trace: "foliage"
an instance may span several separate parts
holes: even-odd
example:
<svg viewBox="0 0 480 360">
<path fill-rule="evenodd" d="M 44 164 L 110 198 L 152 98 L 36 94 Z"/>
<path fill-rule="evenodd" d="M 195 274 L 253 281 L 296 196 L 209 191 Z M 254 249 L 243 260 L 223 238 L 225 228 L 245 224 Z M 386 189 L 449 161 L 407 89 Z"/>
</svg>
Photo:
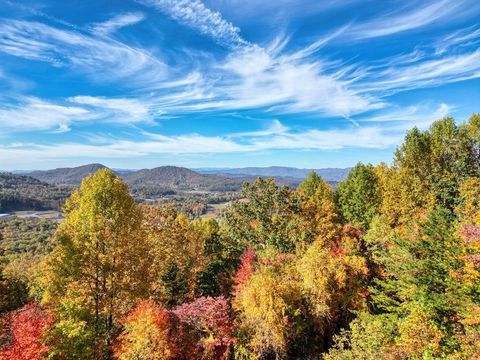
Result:
<svg viewBox="0 0 480 360">
<path fill-rule="evenodd" d="M 157 300 L 170 307 L 186 301 L 192 300 L 198 295 L 219 295 L 224 285 L 219 275 L 225 270 L 225 260 L 221 252 L 222 240 L 219 233 L 220 229 L 215 219 L 199 219 L 193 221 L 183 214 L 179 214 L 173 207 L 164 207 L 142 206 L 142 210 L 144 218 L 143 225 L 150 247 L 150 253 L 153 257 L 153 261 L 150 265 L 150 272 L 155 275 L 152 281 L 152 292 Z"/>
<path fill-rule="evenodd" d="M 268 264 L 261 266 L 250 279 L 245 287 L 238 295 L 236 299 L 237 309 L 241 315 L 241 330 L 247 334 L 247 347 L 258 359 L 275 353 L 282 358 L 287 355 L 291 343 L 301 334 L 305 323 L 302 317 L 305 312 L 301 289 L 297 280 L 293 259 L 288 257 L 280 256 Z"/>
<path fill-rule="evenodd" d="M 234 327 L 230 310 L 227 300 L 223 297 L 201 297 L 192 302 L 181 305 L 174 310 L 174 314 L 178 317 L 180 321 L 191 328 L 197 340 L 195 353 L 200 353 L 202 358 L 213 359 L 222 359 L 227 358 L 228 352 L 231 348 L 234 342 L 233 332 Z"/>
<path fill-rule="evenodd" d="M 59 227 L 56 234 L 58 245 L 46 262 L 44 268 L 43 284 L 45 289 L 44 301 L 52 304 L 61 313 L 60 318 L 65 318 L 66 323 L 78 324 L 78 318 L 69 318 L 72 306 L 76 310 L 72 313 L 89 314 L 80 318 L 91 326 L 96 337 L 105 339 L 109 343 L 110 334 L 117 322 L 129 309 L 136 299 L 147 296 L 150 282 L 148 271 L 148 245 L 141 233 L 141 214 L 133 200 L 128 193 L 127 187 L 109 170 L 101 170 L 84 180 L 79 190 L 75 191 L 65 205 L 65 219 Z"/>
<path fill-rule="evenodd" d="M 354 244 L 347 235 L 330 243 L 321 238 L 315 241 L 298 263 L 298 270 L 300 275 L 302 290 L 308 302 L 309 308 L 318 332 L 322 335 L 322 339 L 328 343 L 337 327 L 346 325 L 352 317 L 352 311 L 361 309 L 364 305 L 364 294 L 362 280 L 367 274 L 365 259 L 357 253 Z"/>
<path fill-rule="evenodd" d="M 0 233 L 2 236 L 0 243 L 1 256 L 5 261 L 9 261 L 21 255 L 26 253 L 30 256 L 35 255 L 42 255 L 52 250 L 54 244 L 50 239 L 54 233 L 58 223 L 48 219 L 43 219 L 29 218 L 25 219 L 19 218 L 13 218 L 0 221 Z"/>
<path fill-rule="evenodd" d="M 234 203 L 225 215 L 225 219 L 227 227 L 227 236 L 238 243 L 240 255 L 246 247 L 251 247 L 255 250 L 262 250 L 268 247 L 272 247 L 284 252 L 293 251 L 295 247 L 294 237 L 297 233 L 291 225 L 290 220 L 296 204 L 291 200 L 292 194 L 291 190 L 286 187 L 277 187 L 273 179 L 264 180 L 258 177 L 253 184 L 245 183 L 243 188 L 242 193 L 246 200 Z"/>
<path fill-rule="evenodd" d="M 310 245 L 316 238 L 331 239 L 338 237 L 341 229 L 337 207 L 335 203 L 335 193 L 329 184 L 318 176 L 314 171 L 299 186 L 295 194 L 299 203 L 299 210 L 296 215 L 297 229 L 302 238 L 297 241 L 296 246 L 304 249 Z"/>
<path fill-rule="evenodd" d="M 49 348 L 45 343 L 46 339 L 45 336 L 53 321 L 53 317 L 47 313 L 37 303 L 31 303 L 26 305 L 22 308 L 11 313 L 8 317 L 6 329 L 9 340 L 8 345 L 4 346 L 0 349 L 0 358 L 7 360 L 37 360 L 46 358 Z"/>
<path fill-rule="evenodd" d="M 31 177 L 23 175 L 19 175 L 8 173 L 0 173 L 0 213 L 7 212 L 25 210 L 49 210 L 54 209 L 59 211 L 64 201 L 71 192 L 71 188 L 67 187 L 59 187 L 45 183 Z"/>
<path fill-rule="evenodd" d="M 0 280 L 0 313 L 5 313 L 19 308 L 26 303 L 29 299 L 28 289 L 27 284 L 21 280 L 1 275 Z"/>
<path fill-rule="evenodd" d="M 345 180 L 340 183 L 337 190 L 338 205 L 342 214 L 346 221 L 355 225 L 359 225 L 368 230 L 369 224 L 374 215 L 378 213 L 379 201 L 378 188 L 376 175 L 372 165 L 365 165 L 359 162 L 350 172 Z"/>
<path fill-rule="evenodd" d="M 19 308 L 31 300 L 30 292 L 38 265 L 42 256 L 52 248 L 52 244 L 49 240 L 49 235 L 54 232 L 55 224 L 51 221 L 35 219 L 9 219 L 0 222 L 0 313 L 11 311 Z"/>
<path fill-rule="evenodd" d="M 175 345 L 171 340 L 173 324 L 174 320 L 169 312 L 163 309 L 151 301 L 143 301 L 138 303 L 134 309 L 122 320 L 123 330 L 117 339 L 117 344 L 114 349 L 114 358 L 121 360 L 161 360 L 174 359 L 177 352 Z"/>
<path fill-rule="evenodd" d="M 396 324 L 398 319 L 394 316 L 390 314 L 384 314 L 376 316 L 363 312 L 354 320 L 349 324 L 349 330 L 343 330 L 335 339 L 335 345 L 324 359 L 329 360 L 358 360 L 393 359 L 391 342 L 396 333 Z"/>
<path fill-rule="evenodd" d="M 240 265 L 233 279 L 234 284 L 233 289 L 233 296 L 239 296 L 246 286 L 248 282 L 255 272 L 255 268 L 257 257 L 254 251 L 249 247 L 240 258 Z"/>
</svg>

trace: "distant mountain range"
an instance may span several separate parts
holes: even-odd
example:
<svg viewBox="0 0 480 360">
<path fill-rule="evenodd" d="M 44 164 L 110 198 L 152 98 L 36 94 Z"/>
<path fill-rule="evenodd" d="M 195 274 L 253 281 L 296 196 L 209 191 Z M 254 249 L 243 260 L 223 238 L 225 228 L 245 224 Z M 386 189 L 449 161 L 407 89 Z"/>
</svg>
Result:
<svg viewBox="0 0 480 360">
<path fill-rule="evenodd" d="M 168 189 L 174 190 L 236 191 L 241 188 L 242 179 L 210 174 L 201 174 L 186 168 L 171 166 L 162 166 L 153 169 L 129 170 L 112 170 L 134 189 L 156 187 L 162 192 Z M 84 178 L 100 169 L 108 168 L 101 164 L 89 164 L 87 165 L 71 168 L 60 168 L 42 171 L 33 171 L 27 174 L 29 176 L 47 183 L 57 185 L 79 185 Z"/>
<path fill-rule="evenodd" d="M 284 167 L 270 167 L 266 168 L 256 167 L 229 169 L 199 169 L 193 170 L 181 167 L 169 166 L 162 166 L 157 168 L 137 170 L 117 169 L 112 170 L 128 184 L 133 196 L 139 201 L 158 198 L 165 195 L 171 195 L 181 192 L 199 191 L 210 192 L 222 192 L 239 191 L 245 181 L 253 181 L 257 176 L 266 177 L 273 177 L 278 184 L 295 187 L 313 170 Z M 15 174 L 0 171 L 0 212 L 27 209 L 41 210 L 46 209 L 59 209 L 64 200 L 76 186 L 78 186 L 85 177 L 99 170 L 107 167 L 101 164 L 90 164 L 82 166 L 69 168 L 60 168 L 42 171 L 25 171 Z M 315 169 L 317 173 L 334 186 L 340 181 L 345 178 L 350 169 L 329 168 L 331 169 Z"/>
<path fill-rule="evenodd" d="M 272 167 L 256 167 L 234 168 L 203 168 L 195 169 L 197 172 L 205 174 L 218 174 L 230 176 L 250 176 L 273 177 L 293 178 L 298 179 L 304 179 L 309 175 L 311 171 L 314 171 L 325 180 L 331 182 L 337 182 L 343 180 L 348 174 L 351 168 L 331 168 L 309 169 L 305 169 L 290 167 L 270 166 Z"/>
<path fill-rule="evenodd" d="M 165 189 L 180 190 L 232 191 L 239 190 L 243 182 L 253 179 L 258 176 L 263 177 L 274 177 L 278 183 L 296 186 L 313 170 L 327 181 L 333 183 L 343 180 L 351 169 L 348 168 L 302 169 L 291 167 L 281 167 L 277 166 L 267 167 L 225 168 L 214 169 L 210 168 L 190 169 L 173 166 L 162 166 L 151 169 L 132 170 L 118 169 L 113 170 L 132 187 L 160 187 Z M 95 163 L 71 168 L 59 168 L 50 170 L 22 171 L 23 174 L 47 183 L 57 185 L 79 185 L 83 178 L 107 166 Z"/>
</svg>

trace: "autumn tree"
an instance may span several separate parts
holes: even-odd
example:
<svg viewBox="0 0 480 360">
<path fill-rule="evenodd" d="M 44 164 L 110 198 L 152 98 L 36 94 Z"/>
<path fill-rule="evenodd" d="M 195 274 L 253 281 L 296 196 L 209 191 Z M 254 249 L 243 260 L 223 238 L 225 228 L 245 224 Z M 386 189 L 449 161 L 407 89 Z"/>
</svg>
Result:
<svg viewBox="0 0 480 360">
<path fill-rule="evenodd" d="M 258 259 L 254 251 L 249 247 L 240 258 L 240 265 L 233 279 L 233 296 L 239 296 L 240 294 L 248 283 L 248 282 L 255 272 L 256 263 Z"/>
<path fill-rule="evenodd" d="M 469 177 L 463 182 L 461 184 L 459 188 L 459 195 L 458 204 L 455 211 L 460 221 L 463 223 L 476 224 L 474 223 L 480 224 L 480 177 Z"/>
<path fill-rule="evenodd" d="M 324 350 L 328 346 L 334 333 L 339 327 L 344 326 L 353 318 L 353 312 L 364 307 L 365 290 L 363 280 L 366 276 L 368 271 L 365 259 L 361 256 L 358 246 L 358 236 L 352 236 L 350 229 L 345 229 L 342 235 L 335 239 L 319 238 L 313 243 L 299 260 L 297 266 L 302 293 L 307 302 L 310 315 L 314 323 L 316 331 L 319 337 L 317 341 L 322 344 Z"/>
<path fill-rule="evenodd" d="M 139 298 L 147 296 L 150 284 L 148 269 L 150 251 L 141 230 L 142 219 L 141 214 L 128 192 L 127 186 L 110 170 L 102 169 L 85 179 L 78 190 L 74 192 L 65 205 L 65 220 L 59 225 L 56 236 L 59 244 L 45 264 L 43 282 L 45 289 L 44 301 L 56 307 L 59 318 L 57 330 L 65 333 L 59 334 L 69 340 L 73 336 L 68 330 L 83 336 L 85 333 L 76 331 L 86 325 L 93 333 L 95 340 L 104 339 L 108 345 L 111 332 L 119 320 Z"/>
<path fill-rule="evenodd" d="M 29 299 L 28 287 L 25 283 L 19 279 L 11 277 L 2 273 L 3 270 L 0 266 L 0 313 L 5 313 L 16 309 L 20 307 L 26 303 Z"/>
<path fill-rule="evenodd" d="M 143 228 L 147 237 L 153 259 L 150 265 L 150 272 L 153 276 L 152 287 L 152 295 L 158 300 L 167 306 L 171 307 L 184 302 L 193 300 L 196 296 L 207 295 L 220 295 L 225 285 L 222 276 L 223 272 L 228 273 L 228 259 L 225 259 L 223 251 L 224 246 L 218 223 L 211 218 L 192 220 L 184 214 L 179 213 L 172 207 L 166 207 L 141 206 L 144 215 Z"/>
<path fill-rule="evenodd" d="M 384 216 L 390 225 L 400 231 L 407 231 L 411 223 L 421 218 L 425 219 L 430 208 L 434 205 L 435 201 L 433 195 L 424 200 L 411 195 L 415 194 L 415 190 L 418 180 L 411 177 L 408 170 L 403 168 L 399 169 L 394 166 L 390 167 L 384 163 L 380 163 L 375 169 L 377 178 L 380 202 L 379 213 Z"/>
<path fill-rule="evenodd" d="M 251 354 L 255 358 L 261 358 L 270 356 L 285 357 L 292 349 L 296 341 L 302 334 L 307 324 L 304 317 L 306 312 L 295 266 L 295 257 L 291 255 L 286 256 L 280 254 L 272 259 L 266 259 L 262 260 L 258 269 L 249 279 L 246 285 L 239 289 L 235 300 L 236 308 L 239 313 L 241 323 L 239 331 L 241 341 L 236 344 L 236 352 Z"/>
<path fill-rule="evenodd" d="M 233 338 L 234 326 L 231 311 L 226 299 L 223 296 L 219 297 L 201 297 L 190 303 L 183 304 L 177 307 L 173 312 L 183 324 L 187 325 L 196 341 L 196 346 L 189 358 L 215 359 L 227 359 L 234 343 L 234 336 Z"/>
<path fill-rule="evenodd" d="M 410 238 L 394 239 L 394 246 L 387 250 L 386 265 L 386 279 L 377 281 L 381 288 L 371 289 L 376 310 L 384 314 L 392 314 L 397 320 L 389 346 L 394 346 L 400 357 L 418 357 L 430 355 L 440 356 L 452 353 L 458 346 L 457 335 L 463 332 L 462 317 L 463 309 L 468 308 L 472 300 L 462 289 L 462 284 L 454 277 L 463 269 L 465 248 L 461 240 L 456 236 L 452 212 L 443 208 L 437 208 L 430 213 L 427 220 L 421 223 L 418 230 L 414 230 Z"/>
<path fill-rule="evenodd" d="M 49 348 L 47 344 L 47 333 L 53 322 L 53 317 L 49 314 L 36 303 L 30 303 L 20 309 L 13 312 L 8 315 L 6 327 L 7 335 L 9 342 L 7 345 L 0 348 L 0 359 L 11 360 L 35 360 L 46 359 L 48 354 Z"/>
<path fill-rule="evenodd" d="M 151 301 L 141 301 L 136 306 L 122 321 L 122 331 L 117 339 L 114 348 L 114 355 L 115 359 L 124 360 L 163 360 L 174 359 L 179 352 L 173 339 L 174 324 L 175 320 L 173 314 Z"/>
<path fill-rule="evenodd" d="M 335 201 L 335 193 L 330 185 L 313 171 L 298 187 L 295 193 L 299 203 L 298 208 L 298 212 L 294 215 L 298 224 L 298 231 L 302 238 L 297 241 L 297 247 L 301 246 L 305 249 L 309 245 L 318 237 L 327 238 L 331 239 L 337 237 L 341 229 L 339 218 Z"/>
</svg>

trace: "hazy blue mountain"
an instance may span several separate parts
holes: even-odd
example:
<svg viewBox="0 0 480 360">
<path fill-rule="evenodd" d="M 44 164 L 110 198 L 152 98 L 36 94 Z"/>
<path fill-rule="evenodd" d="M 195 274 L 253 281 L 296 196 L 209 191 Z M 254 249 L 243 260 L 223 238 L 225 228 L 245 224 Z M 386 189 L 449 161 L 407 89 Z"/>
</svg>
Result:
<svg viewBox="0 0 480 360">
<path fill-rule="evenodd" d="M 315 170 L 319 176 L 330 182 L 337 182 L 343 180 L 348 174 L 351 168 L 332 168 L 310 169 L 304 169 L 292 167 L 270 166 L 272 167 L 256 167 L 234 168 L 207 168 L 193 169 L 201 173 L 208 174 L 219 174 L 231 176 L 250 176 L 273 177 L 279 177 L 301 179 L 305 178 L 313 170 Z"/>
<path fill-rule="evenodd" d="M 288 185 L 295 188 L 313 169 L 301 169 L 289 167 L 258 167 L 227 169 L 188 169 L 183 167 L 169 166 L 162 166 L 151 169 L 132 170 L 128 169 L 112 169 L 133 188 L 157 187 L 162 189 L 182 190 L 229 191 L 236 191 L 240 189 L 244 181 L 251 181 L 258 177 L 273 177 L 281 185 Z M 33 171 L 27 174 L 36 179 L 52 184 L 79 185 L 82 179 L 98 170 L 107 167 L 101 164 L 89 164 L 83 166 L 68 168 L 60 168 L 49 170 Z M 339 181 L 343 180 L 348 173 L 350 169 L 328 168 L 330 169 L 316 169 L 317 173 L 333 185 Z"/>
</svg>

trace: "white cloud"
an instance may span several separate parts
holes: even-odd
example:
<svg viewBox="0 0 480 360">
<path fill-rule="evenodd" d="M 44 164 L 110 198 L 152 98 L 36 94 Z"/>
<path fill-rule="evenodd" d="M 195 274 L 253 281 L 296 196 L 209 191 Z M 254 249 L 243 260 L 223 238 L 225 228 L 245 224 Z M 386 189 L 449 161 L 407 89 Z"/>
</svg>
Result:
<svg viewBox="0 0 480 360">
<path fill-rule="evenodd" d="M 453 47 L 464 47 L 475 46 L 480 43 L 480 26 L 474 26 L 467 28 L 458 30 L 444 37 L 436 43 L 436 54 L 442 54 Z"/>
<path fill-rule="evenodd" d="M 195 90 L 198 97 L 194 98 L 186 95 L 186 102 L 181 102 L 171 110 L 198 111 L 202 110 L 221 109 L 267 108 L 272 107 L 281 112 L 316 112 L 336 116 L 349 116 L 381 106 L 374 98 L 367 95 L 361 95 L 351 89 L 349 83 L 350 79 L 343 79 L 344 75 L 336 72 L 326 73 L 330 66 L 325 61 L 300 58 L 298 51 L 294 56 L 270 53 L 264 48 L 257 46 L 248 46 L 233 52 L 209 74 L 209 78 L 203 83 L 196 84 Z"/>
<path fill-rule="evenodd" d="M 424 121 L 427 117 L 431 123 L 431 121 L 440 119 L 448 115 L 453 108 L 449 105 L 441 102 L 435 110 L 426 104 L 422 104 L 404 107 L 400 109 L 394 110 L 390 109 L 374 116 L 368 116 L 361 120 L 367 122 L 379 122 L 379 123 L 400 121 L 405 122 L 405 121 L 409 122 Z"/>
<path fill-rule="evenodd" d="M 358 94 L 350 89 L 348 83 L 352 79 L 343 79 L 348 69 L 328 74 L 328 63 L 320 60 L 308 60 L 311 56 L 327 43 L 345 31 L 348 25 L 317 40 L 310 45 L 291 54 L 281 54 L 288 40 L 278 38 L 271 46 L 265 47 L 250 43 L 241 37 L 240 30 L 224 19 L 220 13 L 210 10 L 200 0 L 138 0 L 143 4 L 153 7 L 167 14 L 175 20 L 213 38 L 218 42 L 231 48 L 231 52 L 226 59 L 216 62 L 207 69 L 203 77 L 193 85 L 176 92 L 158 96 L 156 100 L 159 107 L 169 111 L 204 111 L 216 109 L 226 110 L 252 108 L 273 107 L 284 112 L 318 112 L 330 115 L 346 117 L 382 106 L 372 97 Z"/>
<path fill-rule="evenodd" d="M 136 0 L 138 2 L 156 9 L 166 14 L 179 23 L 197 30 L 203 34 L 209 36 L 222 45 L 237 47 L 235 46 L 244 46 L 249 43 L 240 36 L 240 29 L 236 27 L 231 23 L 225 20 L 220 13 L 209 9 L 199 0 Z"/>
<path fill-rule="evenodd" d="M 30 97 L 23 99 L 15 105 L 10 104 L 0 106 L 0 123 L 5 131 L 20 131 L 43 130 L 51 129 L 56 127 L 67 129 L 69 124 L 75 121 L 90 120 L 92 115 L 84 108 L 76 106 L 68 106 L 58 105 L 35 98 Z"/>
<path fill-rule="evenodd" d="M 263 130 L 254 131 L 248 132 L 243 132 L 233 133 L 228 135 L 229 138 L 254 137 L 274 135 L 282 134 L 286 133 L 289 129 L 289 128 L 283 125 L 279 120 L 275 119 L 270 125 L 269 127 Z"/>
<path fill-rule="evenodd" d="M 100 117 L 103 110 L 106 113 L 102 117 L 106 118 L 112 122 L 118 122 L 116 123 L 125 122 L 130 123 L 151 121 L 152 117 L 150 113 L 150 108 L 148 104 L 138 99 L 120 98 L 92 97 L 94 96 L 77 96 L 66 99 L 69 101 L 76 104 L 85 105 L 96 110 Z"/>
<path fill-rule="evenodd" d="M 430 59 L 403 66 L 401 64 L 371 73 L 363 82 L 355 85 L 356 88 L 363 91 L 372 92 L 376 91 L 393 93 L 413 89 L 443 85 L 452 82 L 456 82 L 480 77 L 480 48 L 473 52 Z"/>
<path fill-rule="evenodd" d="M 445 103 L 441 103 L 434 107 L 430 104 L 426 103 L 421 103 L 416 105 L 401 107 L 393 107 L 372 116 L 364 116 L 357 120 L 361 123 L 376 123 L 382 125 L 383 128 L 392 131 L 402 132 L 415 127 L 422 129 L 428 128 L 434 121 L 439 120 L 451 114 L 454 107 Z"/>
<path fill-rule="evenodd" d="M 94 24 L 90 27 L 92 32 L 97 34 L 104 35 L 108 35 L 113 33 L 124 27 L 136 24 L 144 20 L 145 17 L 143 13 L 137 13 L 126 13 L 117 15 L 110 19 L 104 22 Z"/>
<path fill-rule="evenodd" d="M 142 122 L 152 122 L 152 115 L 147 104 L 136 99 L 114 98 L 110 98 L 86 96 L 77 96 L 65 100 L 60 103 L 55 103 L 37 98 L 33 97 L 24 97 L 20 99 L 14 104 L 10 104 L 0 105 L 0 124 L 6 132 L 25 132 L 37 130 L 48 130 L 55 129 L 53 133 L 63 133 L 71 130 L 71 125 L 82 122 L 100 122 L 130 124 Z"/>
<path fill-rule="evenodd" d="M 129 85 L 155 83 L 166 79 L 168 72 L 168 66 L 145 50 L 129 46 L 113 39 L 83 34 L 77 31 L 59 29 L 41 23 L 21 20 L 3 20 L 0 24 L 0 51 L 11 55 L 33 60 L 47 62 L 55 66 L 69 66 L 75 71 L 80 71 L 102 81 L 127 80 Z"/>
<path fill-rule="evenodd" d="M 392 13 L 383 14 L 383 16 L 360 24 L 352 27 L 348 33 L 348 37 L 356 39 L 366 39 L 386 36 L 426 26 L 442 19 L 451 21 L 453 17 L 458 14 L 459 10 L 464 8 L 468 1 L 464 0 L 440 0 L 436 1 L 430 1 L 422 7 L 411 10 L 404 7 Z M 418 4 L 413 2 L 415 6 Z"/>
<path fill-rule="evenodd" d="M 99 144 L 68 143 L 48 144 L 14 144 L 0 146 L 0 155 L 3 167 L 20 166 L 23 161 L 30 164 L 34 162 L 66 159 L 131 158 L 164 154 L 214 154 L 283 149 L 300 150 L 336 150 L 344 148 L 383 148 L 396 145 L 403 135 L 403 132 L 393 131 L 376 126 L 354 127 L 342 129 L 332 129 L 322 130 L 312 129 L 300 131 L 294 131 L 284 126 L 278 121 L 274 121 L 269 129 L 254 132 L 230 134 L 223 136 L 206 136 L 195 134 L 168 136 L 160 134 L 144 133 L 146 139 L 135 141 L 103 138 Z M 10 164 L 8 159 L 13 159 Z"/>
</svg>

